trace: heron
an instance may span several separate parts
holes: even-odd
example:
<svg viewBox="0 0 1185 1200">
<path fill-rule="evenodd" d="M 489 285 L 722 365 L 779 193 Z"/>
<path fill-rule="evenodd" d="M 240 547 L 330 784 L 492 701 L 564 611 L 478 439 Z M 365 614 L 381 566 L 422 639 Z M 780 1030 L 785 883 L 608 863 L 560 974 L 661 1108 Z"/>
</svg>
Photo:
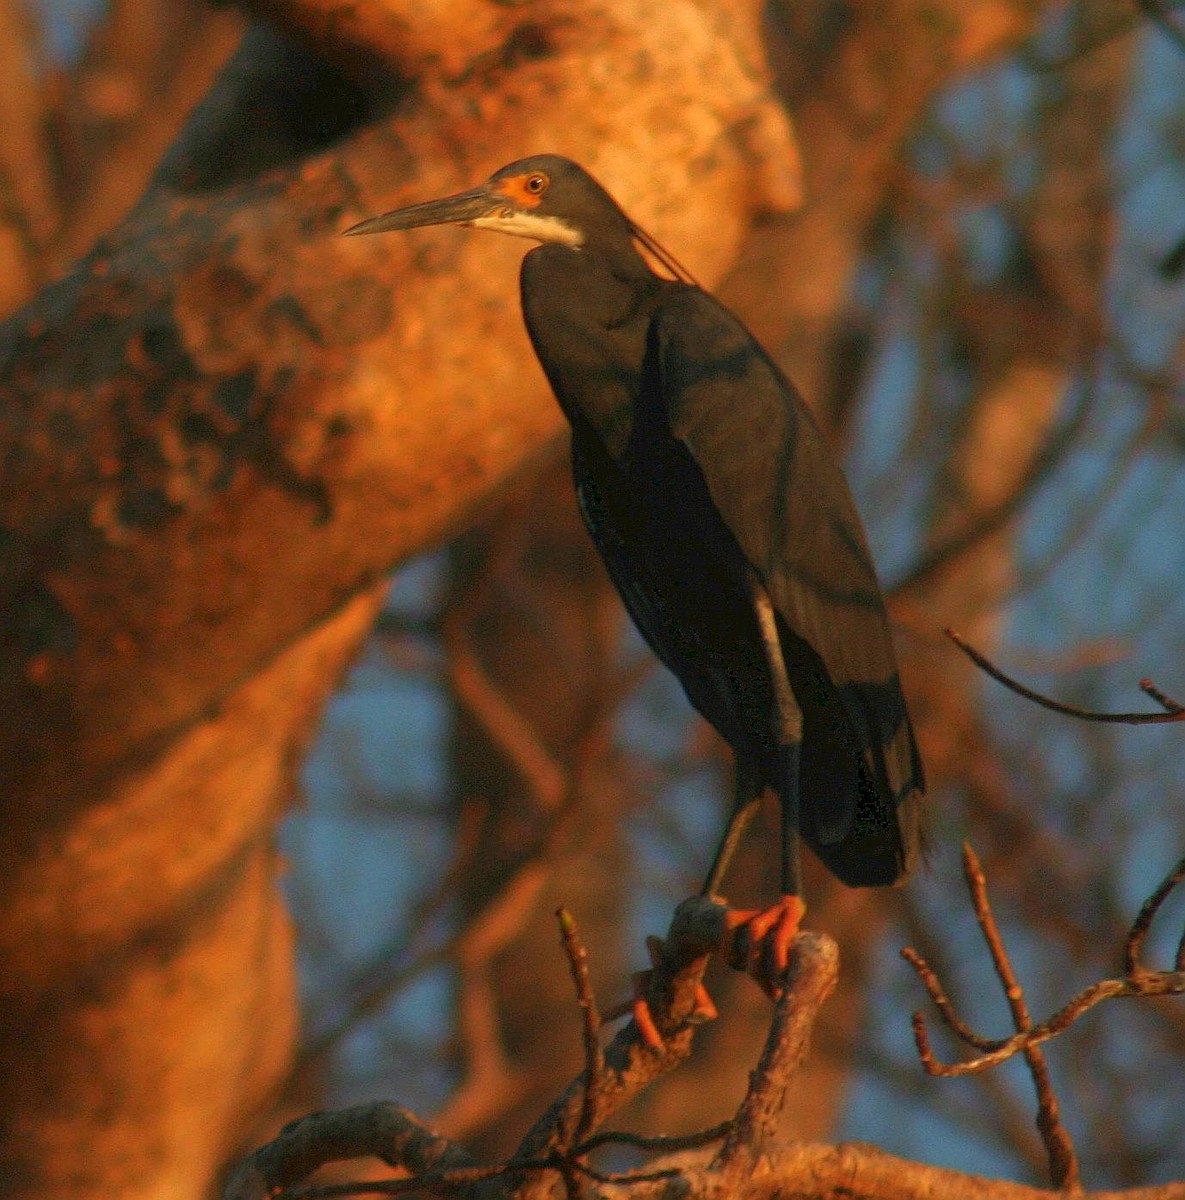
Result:
<svg viewBox="0 0 1185 1200">
<path fill-rule="evenodd" d="M 772 995 L 803 915 L 800 838 L 841 882 L 853 887 L 888 886 L 903 880 L 920 855 L 923 769 L 901 687 L 885 605 L 861 520 L 837 459 L 801 396 L 739 319 L 708 293 L 579 164 L 557 155 L 538 155 L 510 163 L 477 188 L 378 215 L 345 231 L 359 235 L 451 224 L 490 230 L 538 242 L 523 258 L 520 277 L 522 316 L 538 359 L 571 428 L 571 467 L 583 520 L 633 621 L 653 652 L 677 677 L 690 702 L 730 745 L 736 763 L 733 805 L 701 892 L 718 898 L 726 871 L 764 793 L 775 792 L 781 806 L 780 897 L 764 910 L 730 910 L 732 928 L 742 930 L 747 964 Z M 642 1005 L 634 1007 L 648 1042 L 658 1037 Z"/>
</svg>

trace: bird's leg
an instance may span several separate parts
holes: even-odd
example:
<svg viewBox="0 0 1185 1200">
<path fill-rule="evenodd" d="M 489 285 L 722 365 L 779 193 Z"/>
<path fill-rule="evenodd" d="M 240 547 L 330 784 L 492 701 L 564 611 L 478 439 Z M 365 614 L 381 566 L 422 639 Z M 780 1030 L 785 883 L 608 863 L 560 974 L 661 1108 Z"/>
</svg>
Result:
<svg viewBox="0 0 1185 1200">
<path fill-rule="evenodd" d="M 738 754 L 735 765 L 734 798 L 732 810 L 712 864 L 701 890 L 701 895 L 710 898 L 719 894 L 723 878 L 748 827 L 761 801 L 764 789 L 758 764 Z"/>
<path fill-rule="evenodd" d="M 732 912 L 729 920 L 737 930 L 731 958 L 733 965 L 748 970 L 769 994 L 777 995 L 788 961 L 790 947 L 805 911 L 801 890 L 798 824 L 799 814 L 802 713 L 791 689 L 772 600 L 761 581 L 751 571 L 749 579 L 751 594 L 768 666 L 775 703 L 775 735 L 783 772 L 779 787 L 782 825 L 781 852 L 781 897 L 777 904 L 766 910 Z"/>
<path fill-rule="evenodd" d="M 701 897 L 716 898 L 724 875 L 747 828 L 756 812 L 763 794 L 762 781 L 758 764 L 738 755 L 736 762 L 734 803 L 726 828 L 701 891 Z M 652 1049 L 662 1049 L 662 1038 L 651 1013 L 647 997 L 651 971 L 647 970 L 633 975 L 631 1000 L 615 1006 L 602 1016 L 607 1020 L 630 1013 L 633 1017 L 643 1039 Z M 697 986 L 695 1007 L 691 1019 L 697 1023 L 715 1019 L 717 1011 L 705 986 L 701 983 Z M 647 937 L 647 947 L 652 969 L 657 965 L 662 946 L 659 938 Z M 731 911 L 726 919 L 730 928 L 735 928 L 735 913 Z"/>
</svg>

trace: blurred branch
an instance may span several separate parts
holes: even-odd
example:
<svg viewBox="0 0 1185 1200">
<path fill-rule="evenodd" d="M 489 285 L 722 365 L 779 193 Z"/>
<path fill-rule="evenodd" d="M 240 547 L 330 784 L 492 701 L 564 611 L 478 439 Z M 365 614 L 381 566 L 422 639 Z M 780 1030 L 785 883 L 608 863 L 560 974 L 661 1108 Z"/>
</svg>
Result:
<svg viewBox="0 0 1185 1200">
<path fill-rule="evenodd" d="M 532 724 L 522 716 L 502 690 L 497 687 L 483 669 L 466 632 L 469 616 L 458 607 L 446 618 L 444 638 L 448 654 L 448 677 L 455 696 L 520 775 L 535 796 L 542 811 L 550 811 L 558 806 L 569 789 L 567 774 L 563 766 L 548 750 Z"/>
<path fill-rule="evenodd" d="M 354 980 L 341 986 L 347 998 L 337 1005 L 337 1011 L 323 1021 L 321 1031 L 309 1038 L 298 1059 L 293 1075 L 303 1073 L 319 1063 L 360 1020 L 376 1011 L 392 996 L 430 969 L 461 957 L 486 957 L 505 944 L 534 905 L 549 872 L 554 869 L 554 845 L 567 834 L 571 814 L 564 810 L 551 822 L 536 850 L 522 861 L 494 895 L 466 923 L 436 946 L 420 948 L 401 939 L 383 947 L 367 966 L 358 971 Z M 448 872 L 444 886 L 425 905 L 433 911 L 442 905 L 459 872 L 454 868 Z M 461 846 L 457 862 L 466 861 L 473 851 L 471 843 Z"/>
<path fill-rule="evenodd" d="M 1181 5 L 1177 3 L 1164 4 L 1157 0 L 1136 0 L 1137 7 L 1164 36 L 1174 43 L 1179 52 L 1185 53 L 1185 33 L 1178 25 L 1174 14 L 1180 11 Z"/>
<path fill-rule="evenodd" d="M 1088 389 L 1071 415 L 1050 432 L 1043 446 L 1037 451 L 1008 494 L 976 515 L 963 526 L 926 549 L 905 576 L 893 583 L 888 591 L 895 597 L 923 588 L 953 562 L 975 550 L 983 541 L 1006 527 L 1020 512 L 1068 455 L 1084 425 L 1091 408 L 1091 395 Z"/>
</svg>

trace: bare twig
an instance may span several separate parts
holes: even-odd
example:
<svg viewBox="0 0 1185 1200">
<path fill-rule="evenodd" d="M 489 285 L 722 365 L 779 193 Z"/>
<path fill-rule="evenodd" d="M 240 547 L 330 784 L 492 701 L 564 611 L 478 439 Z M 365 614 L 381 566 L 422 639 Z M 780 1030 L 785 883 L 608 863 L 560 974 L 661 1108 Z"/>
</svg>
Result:
<svg viewBox="0 0 1185 1200">
<path fill-rule="evenodd" d="M 958 1017 L 937 976 L 923 956 L 911 947 L 904 947 L 900 954 L 914 969 L 930 997 L 943 1019 L 961 1041 L 984 1052 L 991 1052 L 999 1048 L 999 1040 L 981 1037 Z M 919 1018 L 925 1023 L 922 1014 L 914 1013 L 915 1031 Z"/>
<path fill-rule="evenodd" d="M 1185 878 L 1185 857 L 1183 857 L 1143 904 L 1129 932 L 1125 948 L 1125 974 L 1130 980 L 1150 972 L 1140 961 L 1143 948 L 1153 920 L 1170 894 Z M 1178 972 L 1185 970 L 1185 962 L 1179 949 L 1173 968 Z"/>
<path fill-rule="evenodd" d="M 1033 1080 L 1038 1102 L 1037 1126 L 1046 1148 L 1051 1178 L 1055 1185 L 1066 1190 L 1081 1190 L 1079 1166 L 1072 1141 L 1060 1118 L 1060 1109 L 1043 1051 L 1037 1045 L 1027 1045 L 1023 1052 Z M 980 861 L 968 841 L 963 846 L 964 869 L 979 925 L 991 953 L 996 972 L 1004 988 L 1018 1032 L 1027 1032 L 1033 1025 L 1023 991 L 1003 942 L 988 897 L 986 880 Z"/>
<path fill-rule="evenodd" d="M 1185 720 L 1185 706 L 1169 698 L 1147 679 L 1141 681 L 1140 688 L 1167 711 L 1158 713 L 1109 713 L 1090 710 L 1060 702 L 1031 689 L 1009 676 L 963 639 L 955 630 L 947 628 L 945 635 L 983 671 L 1017 694 L 1046 709 L 1086 721 L 1121 724 L 1149 724 L 1172 723 Z"/>
<path fill-rule="evenodd" d="M 975 1058 L 955 1063 L 943 1063 L 935 1058 L 929 1039 L 924 1015 L 920 1011 L 913 1014 L 913 1030 L 920 1059 L 927 1074 L 946 1077 L 962 1076 L 988 1069 L 1063 1032 L 1086 1012 L 1104 1000 L 1121 997 L 1143 997 L 1185 994 L 1185 971 L 1182 967 L 1185 947 L 1179 948 L 1173 971 L 1155 971 L 1143 965 L 1138 958 L 1149 927 L 1170 892 L 1185 878 L 1185 859 L 1181 859 L 1143 906 L 1129 933 L 1126 948 L 1126 973 L 1123 978 L 1103 980 L 1085 989 L 1044 1022 L 1004 1039 L 988 1039 L 976 1034 L 957 1018 L 942 992 L 939 982 L 921 956 L 908 947 L 901 954 L 914 966 L 945 1021 L 960 1039 L 982 1052 Z"/>
<path fill-rule="evenodd" d="M 652 1153 L 667 1153 L 700 1148 L 726 1137 L 734 1127 L 735 1121 L 730 1119 L 717 1125 L 695 1133 L 678 1136 L 664 1135 L 646 1136 L 623 1132 L 606 1131 L 588 1138 L 576 1147 L 575 1153 L 582 1156 L 603 1145 L 618 1144 L 630 1146 Z"/>
<path fill-rule="evenodd" d="M 579 938 L 575 920 L 566 909 L 560 908 L 556 914 L 560 927 L 563 946 L 567 957 L 581 1013 L 584 1056 L 585 1060 L 584 1093 L 577 1122 L 568 1140 L 568 1150 L 580 1146 L 592 1131 L 598 1096 L 603 1084 L 605 1061 L 599 1038 L 601 1021 L 598 1007 L 589 977 L 587 962 L 587 951 Z"/>
<path fill-rule="evenodd" d="M 1170 713 L 1180 713 L 1185 712 L 1185 706 L 1169 697 L 1153 684 L 1150 679 L 1146 678 L 1138 682 L 1141 690 Z"/>
</svg>

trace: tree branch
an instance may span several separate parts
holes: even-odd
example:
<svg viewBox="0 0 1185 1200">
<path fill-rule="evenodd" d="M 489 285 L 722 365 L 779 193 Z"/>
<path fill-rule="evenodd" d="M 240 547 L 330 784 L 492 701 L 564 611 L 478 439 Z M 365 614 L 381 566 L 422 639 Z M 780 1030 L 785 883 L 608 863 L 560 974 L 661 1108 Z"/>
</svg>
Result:
<svg viewBox="0 0 1185 1200">
<path fill-rule="evenodd" d="M 1129 932 L 1125 948 L 1125 974 L 1122 978 L 1103 980 L 1085 989 L 1044 1022 L 1002 1039 L 987 1039 L 975 1033 L 958 1018 L 943 991 L 940 982 L 920 955 L 908 946 L 900 953 L 914 968 L 947 1025 L 963 1041 L 981 1052 L 977 1057 L 954 1063 L 943 1063 L 934 1057 L 923 1013 L 915 1011 L 912 1022 L 919 1055 L 927 1074 L 948 1077 L 962 1076 L 988 1069 L 1064 1032 L 1086 1012 L 1102 1001 L 1118 997 L 1143 997 L 1185 994 L 1185 937 L 1179 947 L 1172 971 L 1156 971 L 1141 964 L 1139 956 L 1150 925 L 1169 894 L 1185 877 L 1184 857 L 1143 905 Z M 1005 986 L 1019 990 L 1019 985 L 1002 975 Z"/>
<path fill-rule="evenodd" d="M 1185 706 L 1169 697 L 1148 679 L 1140 680 L 1140 689 L 1167 711 L 1159 713 L 1109 713 L 1090 710 L 1063 703 L 1027 687 L 1008 675 L 963 639 L 955 630 L 949 628 L 945 630 L 946 636 L 983 671 L 1023 698 L 1049 710 L 1085 721 L 1134 725 L 1145 724 L 1174 723 L 1185 720 Z"/>
</svg>

